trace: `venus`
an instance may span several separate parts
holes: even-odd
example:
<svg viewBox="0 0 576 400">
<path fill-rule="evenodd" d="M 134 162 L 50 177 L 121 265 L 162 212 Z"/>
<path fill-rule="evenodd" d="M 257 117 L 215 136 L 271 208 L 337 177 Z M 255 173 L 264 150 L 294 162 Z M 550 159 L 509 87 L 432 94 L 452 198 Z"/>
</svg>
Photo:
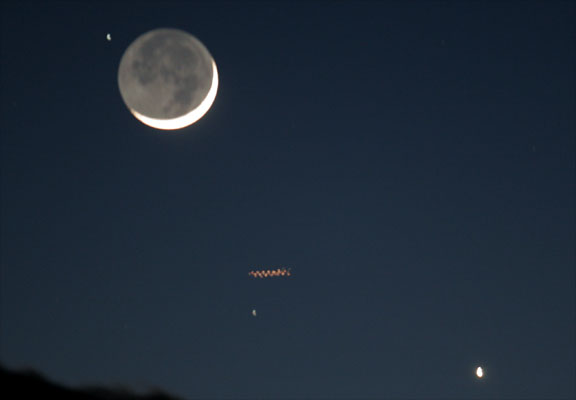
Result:
<svg viewBox="0 0 576 400">
<path fill-rule="evenodd" d="M 127 48 L 121 60 L 118 72 L 118 85 L 124 102 L 133 115 L 143 123 L 157 129 L 170 130 L 181 129 L 194 123 L 204 116 L 214 102 L 218 86 L 218 77 L 216 65 L 210 53 L 198 39 L 186 32 L 176 29 L 156 29 L 141 35 Z"/>
<path fill-rule="evenodd" d="M 477 367 L 476 372 L 476 374 L 478 378 L 482 378 L 484 374 L 483 368 L 481 367 Z"/>
</svg>

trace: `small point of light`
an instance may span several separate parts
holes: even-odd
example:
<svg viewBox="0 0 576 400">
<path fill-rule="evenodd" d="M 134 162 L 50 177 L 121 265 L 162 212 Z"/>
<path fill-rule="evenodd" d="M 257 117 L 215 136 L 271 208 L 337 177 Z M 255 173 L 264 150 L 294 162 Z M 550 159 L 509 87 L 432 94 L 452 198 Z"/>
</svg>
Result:
<svg viewBox="0 0 576 400">
<path fill-rule="evenodd" d="M 484 374 L 483 368 L 482 367 L 478 367 L 476 370 L 476 374 L 478 378 L 482 378 Z"/>
<path fill-rule="evenodd" d="M 107 33 L 106 38 L 108 41 L 111 41 L 111 34 L 109 33 Z"/>
</svg>

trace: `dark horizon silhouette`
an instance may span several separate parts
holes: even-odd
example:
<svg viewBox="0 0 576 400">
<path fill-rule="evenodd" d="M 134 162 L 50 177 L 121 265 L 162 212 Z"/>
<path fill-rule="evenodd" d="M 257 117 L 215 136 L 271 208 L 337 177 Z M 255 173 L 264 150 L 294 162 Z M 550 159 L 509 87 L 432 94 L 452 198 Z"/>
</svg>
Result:
<svg viewBox="0 0 576 400">
<path fill-rule="evenodd" d="M 80 387 L 69 387 L 53 381 L 34 369 L 30 368 L 20 369 L 9 369 L 0 364 L 0 373 L 2 384 L 2 399 L 32 399 L 52 398 L 60 400 L 130 400 L 134 399 L 147 400 L 177 400 L 182 399 L 166 393 L 160 389 L 155 388 L 149 390 L 145 393 L 138 393 L 134 390 L 128 387 L 124 387 L 99 385 L 88 385 Z"/>
</svg>

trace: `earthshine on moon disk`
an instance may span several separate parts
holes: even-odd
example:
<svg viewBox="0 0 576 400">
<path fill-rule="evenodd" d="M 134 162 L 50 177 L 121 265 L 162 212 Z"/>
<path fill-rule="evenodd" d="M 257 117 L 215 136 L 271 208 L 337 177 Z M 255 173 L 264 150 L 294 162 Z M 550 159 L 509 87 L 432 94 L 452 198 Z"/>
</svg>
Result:
<svg viewBox="0 0 576 400">
<path fill-rule="evenodd" d="M 205 46 L 196 38 L 186 32 L 176 29 L 156 29 L 141 35 L 127 48 L 121 60 L 118 72 L 118 83 L 121 95 L 127 107 L 135 117 L 145 124 L 157 129 L 170 130 L 181 129 L 198 121 L 210 108 L 216 96 L 218 85 L 218 75 L 215 62 Z"/>
</svg>

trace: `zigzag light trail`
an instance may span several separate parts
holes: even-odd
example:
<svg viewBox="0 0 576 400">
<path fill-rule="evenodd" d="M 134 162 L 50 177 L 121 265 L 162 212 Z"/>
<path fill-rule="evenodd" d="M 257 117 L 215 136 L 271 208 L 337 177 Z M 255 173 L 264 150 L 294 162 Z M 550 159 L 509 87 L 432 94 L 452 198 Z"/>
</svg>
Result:
<svg viewBox="0 0 576 400">
<path fill-rule="evenodd" d="M 259 270 L 251 271 L 248 273 L 251 277 L 258 278 L 281 277 L 287 276 L 291 276 L 291 273 L 289 267 L 288 269 L 284 268 L 276 268 L 278 269 L 268 270 Z"/>
</svg>

